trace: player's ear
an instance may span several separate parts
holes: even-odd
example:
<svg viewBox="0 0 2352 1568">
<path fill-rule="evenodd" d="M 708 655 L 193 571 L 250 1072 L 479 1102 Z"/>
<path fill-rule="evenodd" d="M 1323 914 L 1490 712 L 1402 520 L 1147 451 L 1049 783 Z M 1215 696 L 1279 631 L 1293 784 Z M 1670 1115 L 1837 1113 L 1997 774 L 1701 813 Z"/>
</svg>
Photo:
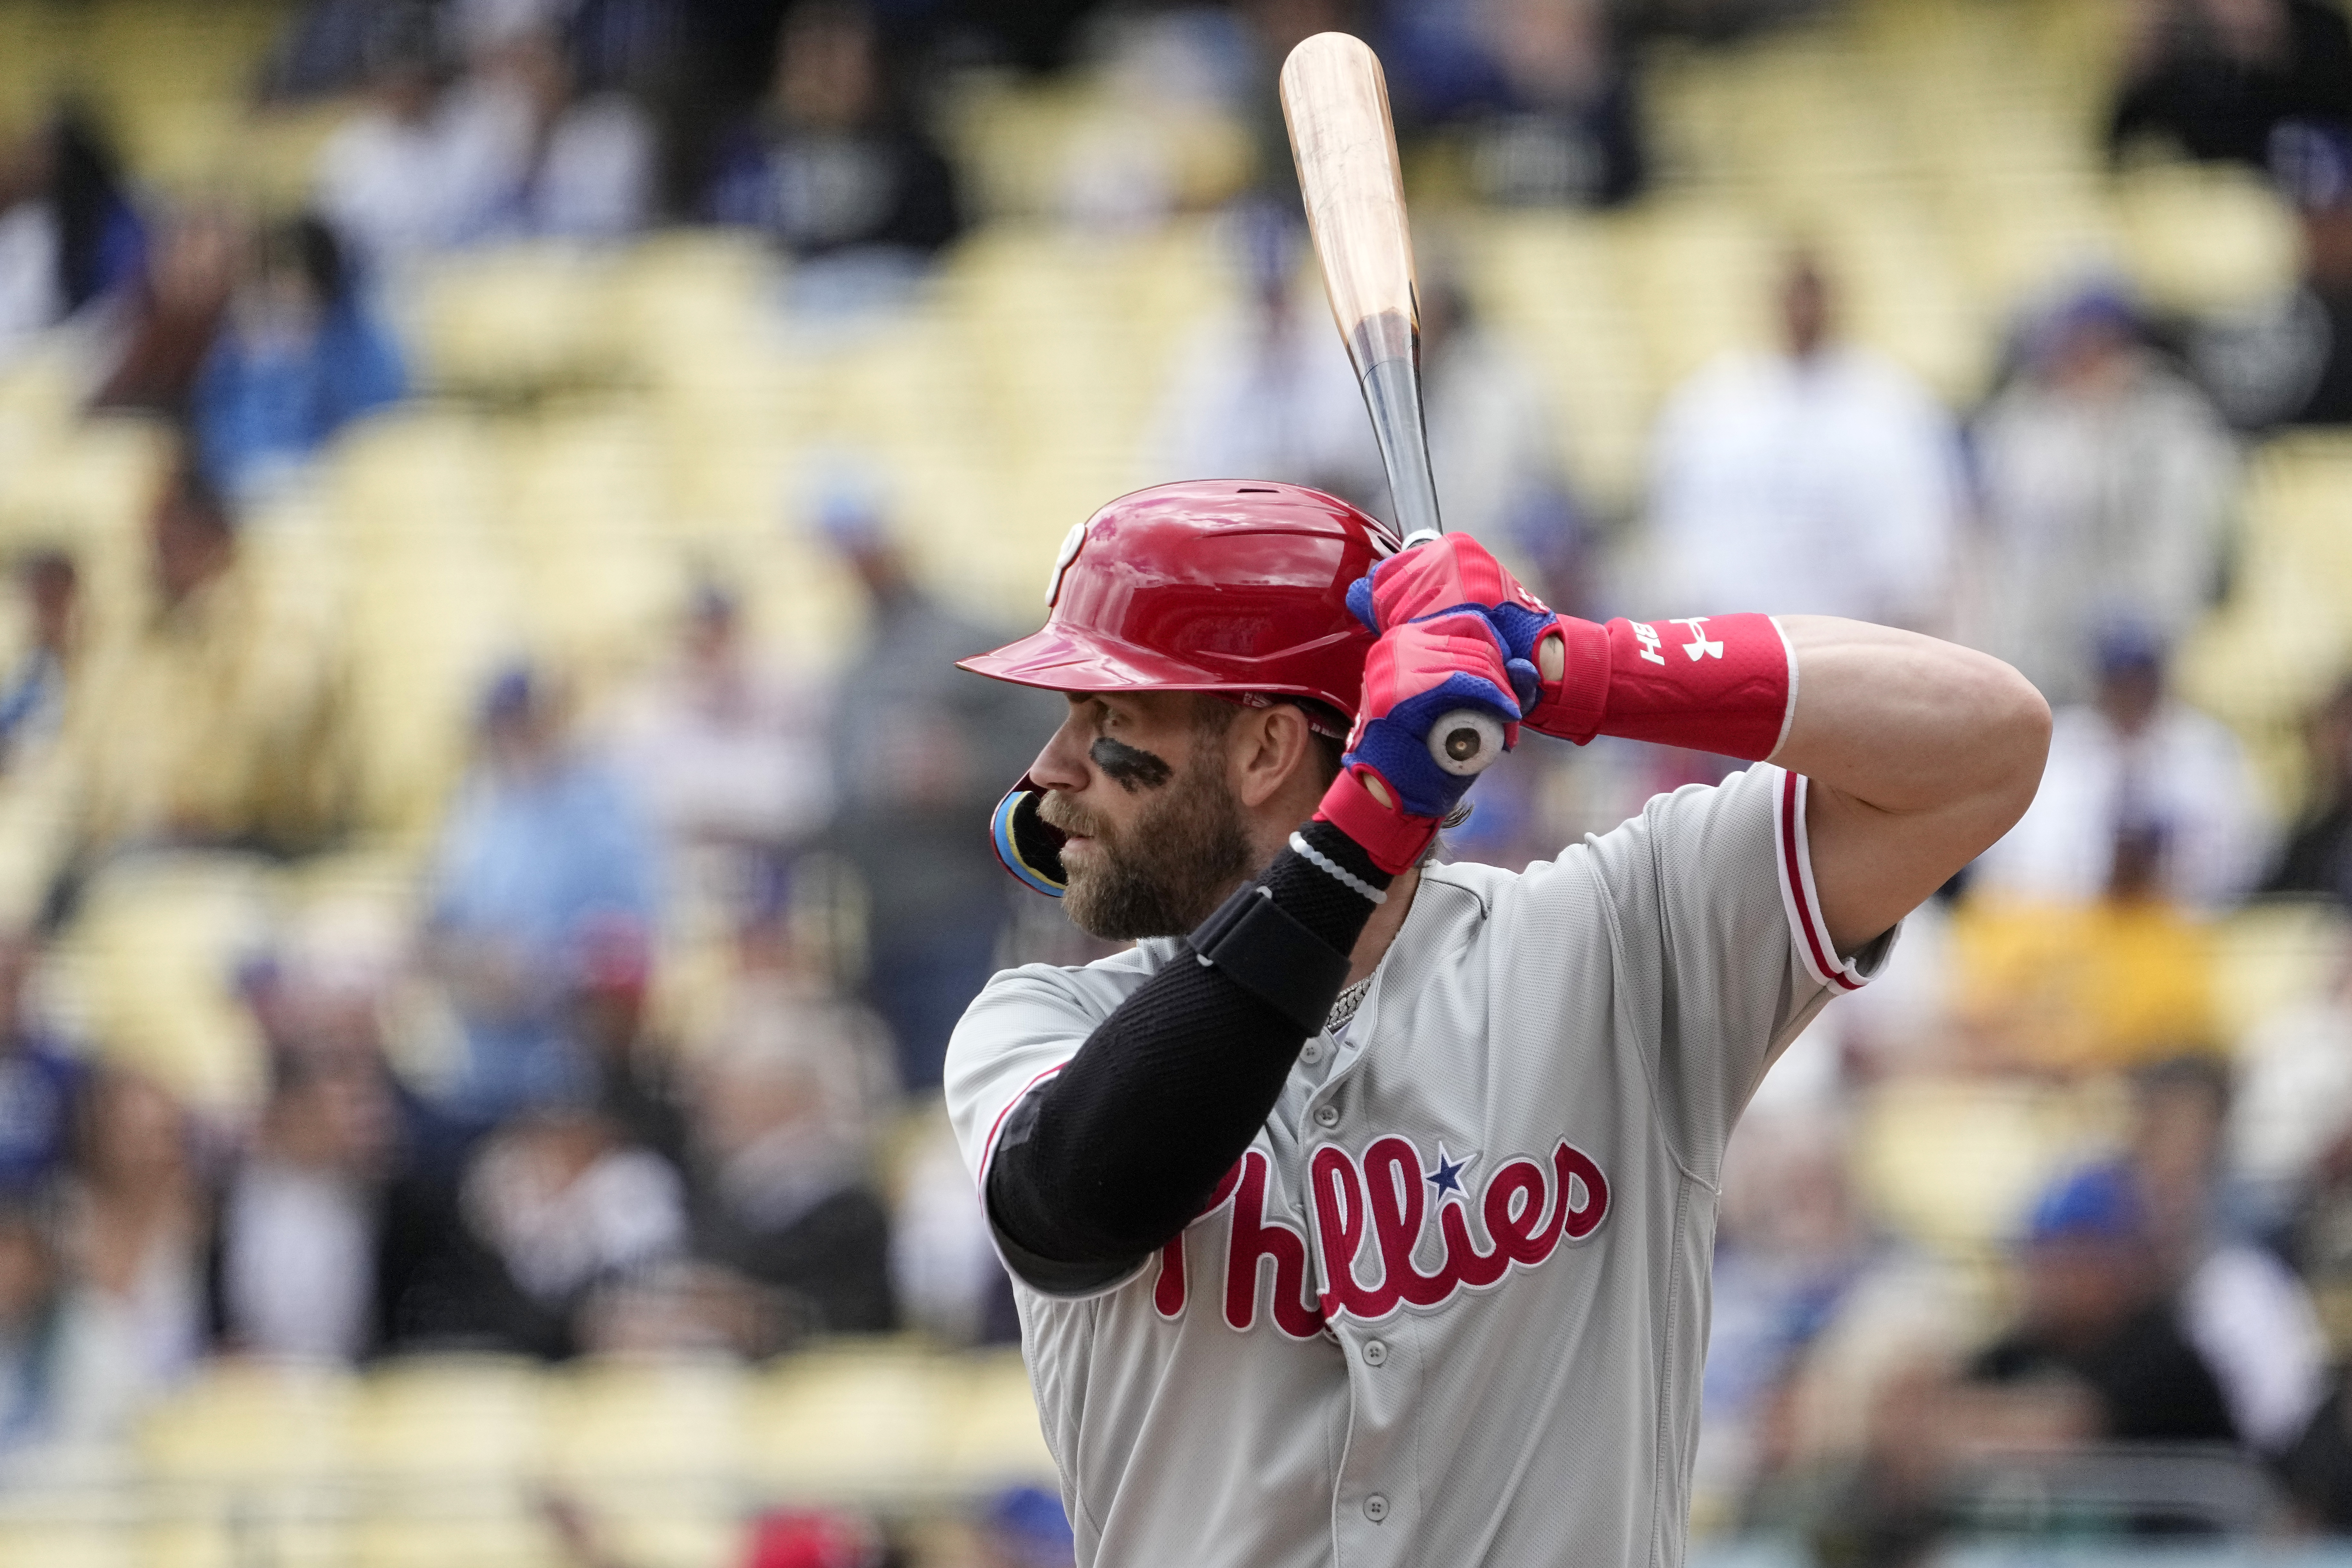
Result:
<svg viewBox="0 0 2352 1568">
<path fill-rule="evenodd" d="M 1302 710 L 1290 703 L 1277 702 L 1262 709 L 1246 709 L 1234 727 L 1234 746 L 1229 753 L 1236 771 L 1236 793 L 1246 808 L 1256 809 L 1293 784 L 1299 776 L 1312 769 L 1313 732 Z"/>
</svg>

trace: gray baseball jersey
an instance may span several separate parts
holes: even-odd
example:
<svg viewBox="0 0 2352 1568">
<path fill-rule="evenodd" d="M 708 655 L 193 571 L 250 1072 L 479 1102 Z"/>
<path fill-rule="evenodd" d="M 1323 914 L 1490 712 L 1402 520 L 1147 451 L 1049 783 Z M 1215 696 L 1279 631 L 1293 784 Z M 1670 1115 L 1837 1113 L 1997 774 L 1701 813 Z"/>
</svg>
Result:
<svg viewBox="0 0 2352 1568">
<path fill-rule="evenodd" d="M 1860 987 L 1886 948 L 1840 963 L 1812 895 L 1801 777 L 1765 765 L 1654 799 L 1638 817 L 1518 874 L 1468 864 L 1430 868 L 1355 1017 L 1307 1044 L 1265 1124 L 1198 1220 L 1123 1280 L 1075 1299 L 1016 1283 L 1025 1356 L 1084 1564 L 1245 1568 L 1443 1564 L 1677 1564 L 1682 1558 L 1706 1326 L 1718 1164 L 1732 1125 L 1772 1056 L 1836 993 Z M 1005 1112 L 1073 1056 L 1093 1028 L 1179 948 L 1157 940 L 1081 969 L 1030 967 L 998 974 L 963 1017 L 949 1053 L 946 1091 L 963 1155 L 981 1182 Z"/>
</svg>

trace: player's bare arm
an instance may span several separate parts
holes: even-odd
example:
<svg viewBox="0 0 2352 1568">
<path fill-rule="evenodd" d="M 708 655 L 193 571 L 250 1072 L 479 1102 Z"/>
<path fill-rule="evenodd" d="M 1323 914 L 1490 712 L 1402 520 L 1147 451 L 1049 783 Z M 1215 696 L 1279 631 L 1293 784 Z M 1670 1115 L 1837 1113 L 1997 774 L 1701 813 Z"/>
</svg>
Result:
<svg viewBox="0 0 2352 1568">
<path fill-rule="evenodd" d="M 1600 733 L 1643 739 L 1780 765 L 1807 777 L 1806 820 L 1811 870 L 1831 941 L 1846 955 L 1875 940 L 2010 828 L 2034 797 L 2048 744 L 2048 704 L 2019 673 L 1992 657 L 1913 633 L 1832 617 L 1754 614 L 1595 624 L 1551 612 L 1474 541 L 1455 534 L 1381 562 L 1351 601 L 1374 626 L 1401 626 L 1443 606 L 1475 606 L 1486 615 L 1535 685 L 1525 718 L 1529 727 L 1581 743 Z"/>
<path fill-rule="evenodd" d="M 1777 616 L 1798 672 L 1787 735 L 1769 760 L 1813 781 L 1805 804 L 1812 869 L 1831 938 L 1850 954 L 1890 928 L 2013 826 L 2034 797 L 2050 739 L 2050 709 L 2038 691 L 2013 668 L 1988 655 L 1914 633 L 1832 616 Z"/>
</svg>

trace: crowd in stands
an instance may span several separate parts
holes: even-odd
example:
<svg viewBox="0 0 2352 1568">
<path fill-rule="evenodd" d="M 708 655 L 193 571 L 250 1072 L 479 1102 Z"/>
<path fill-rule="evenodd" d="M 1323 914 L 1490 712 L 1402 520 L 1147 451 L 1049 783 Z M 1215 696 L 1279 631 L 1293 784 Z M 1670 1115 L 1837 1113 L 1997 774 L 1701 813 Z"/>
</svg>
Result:
<svg viewBox="0 0 2352 1568">
<path fill-rule="evenodd" d="M 0 366 L 64 344 L 89 418 L 148 417 L 173 433 L 143 517 L 136 625 L 93 625 L 89 561 L 60 543 L 14 563 L 17 653 L 0 675 L 0 841 L 28 845 L 22 924 L 0 941 L 0 1472 L 40 1477 L 114 1439 L 207 1355 L 288 1356 L 354 1365 L 408 1352 L 784 1353 L 824 1336 L 919 1329 L 956 1345 L 1013 1340 L 1013 1299 L 935 1101 L 949 1031 L 972 993 L 1008 959 L 1092 956 L 993 865 L 985 820 L 1054 720 L 1055 701 L 953 670 L 1001 631 L 909 564 L 873 485 L 845 464 L 811 509 L 864 615 L 836 673 L 773 667 L 745 633 L 740 585 L 712 574 L 678 606 L 664 656 L 617 684 L 516 661 L 478 692 L 468 766 L 420 858 L 415 919 L 389 945 L 267 942 L 236 976 L 264 1088 L 231 1117 L 81 1037 L 43 999 L 42 965 L 110 867 L 201 853 L 294 863 L 351 844 L 364 817 L 346 627 L 252 562 L 242 529 L 358 423 L 414 395 L 407 311 L 436 257 L 520 241 L 608 247 L 661 225 L 753 229 L 793 263 L 774 308 L 814 320 L 900 309 L 983 216 L 933 110 L 942 77 L 968 67 L 1150 68 L 1256 145 L 1225 226 L 1239 307 L 1180 347 L 1133 464 L 1136 483 L 1217 472 L 1308 482 L 1381 509 L 1380 458 L 1310 277 L 1269 82 L 1291 41 L 1354 24 L 1382 43 L 1408 153 L 1489 206 L 1621 208 L 1657 177 L 1642 130 L 1642 38 L 1744 36 L 1791 6 L 1240 0 L 1229 6 L 703 5 L 653 0 L 316 0 L 296 11 L 256 93 L 344 103 L 302 213 L 278 217 L 143 192 L 88 105 L 68 103 L 0 151 Z M 1834 1563 L 1916 1563 L 1990 1456 L 2147 1440 L 2213 1443 L 2258 1458 L 2313 1528 L 2352 1528 L 2352 674 L 2315 709 L 2292 812 L 2227 721 L 2179 695 L 2178 655 L 2229 591 L 2246 470 L 2271 441 L 2352 426 L 2352 29 L 2325 0 L 2147 0 L 2114 90 L 2112 154 L 2236 162 L 2271 180 L 2302 246 L 2293 287 L 2251 310 L 2182 320 L 2105 271 L 2054 277 L 2019 304 L 1991 389 L 1964 408 L 1849 335 L 1836 268 L 1797 237 L 1769 279 L 1778 341 L 1707 363 L 1662 401 L 1633 515 L 1594 504 L 1526 350 L 1484 319 L 1460 256 L 1422 258 L 1427 417 L 1449 520 L 1497 544 L 1559 608 L 1593 616 L 1769 610 L 1853 616 L 1956 637 L 2014 661 L 2058 710 L 2042 793 L 2019 827 L 1910 922 L 1886 975 L 1792 1046 L 1743 1125 L 1727 1171 L 1700 1479 L 1703 1524 L 1794 1533 Z M 1997 1181 L 2014 1211 L 1958 1249 L 1891 1224 L 1867 1191 L 1867 1120 L 1899 1085 L 1953 1085 L 2018 1119 L 2076 1116 L 2081 1136 Z M 1521 755 L 1485 782 L 1452 852 L 1517 865 L 1618 820 L 1654 790 L 1721 776 L 1716 760 L 1611 742 Z M 2220 998 L 2221 924 L 2249 906 L 2319 911 L 2333 981 L 2248 1025 Z M 686 1020 L 650 1005 L 683 910 L 722 931 L 719 1000 Z M 1065 195 L 1070 216 L 1118 229 L 1169 216 L 1174 187 L 1122 164 Z M 871 1562 L 839 1518 L 772 1519 L 774 1562 Z M 999 1562 L 1067 1562 L 1067 1527 L 1008 1499 Z M 420 1073 L 394 1047 L 424 996 L 444 1058 Z"/>
</svg>

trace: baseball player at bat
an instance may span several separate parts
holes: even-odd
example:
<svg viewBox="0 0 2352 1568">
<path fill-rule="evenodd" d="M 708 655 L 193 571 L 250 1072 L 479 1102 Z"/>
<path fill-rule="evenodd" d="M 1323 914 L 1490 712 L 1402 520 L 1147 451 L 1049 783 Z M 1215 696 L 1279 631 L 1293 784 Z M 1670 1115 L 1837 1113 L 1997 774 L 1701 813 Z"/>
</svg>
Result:
<svg viewBox="0 0 2352 1568">
<path fill-rule="evenodd" d="M 948 1105 L 1018 1297 L 1026 1360 L 1084 1564 L 1254 1568 L 1675 1564 L 1682 1561 L 1722 1156 L 1734 1122 L 1775 1055 L 1832 998 L 1867 982 L 1908 911 L 2009 827 L 2035 793 L 2050 722 L 2041 696 L 1998 660 L 1921 636 L 1832 618 L 1753 615 L 1592 624 L 1550 612 L 1465 534 L 1400 550 L 1386 526 L 1336 499 L 1291 485 L 1224 481 L 1166 485 L 1116 500 L 1073 533 L 1055 565 L 1046 626 L 966 668 L 1066 695 L 1067 715 L 995 816 L 999 852 L 1087 931 L 1137 945 L 1084 968 L 1031 966 L 998 974 L 962 1017 L 946 1063 Z M 1651 800 L 1638 817 L 1519 872 L 1430 862 L 1431 845 L 1475 779 L 1460 730 L 1494 738 L 1631 736 L 1745 759 L 1745 772 Z"/>
</svg>

